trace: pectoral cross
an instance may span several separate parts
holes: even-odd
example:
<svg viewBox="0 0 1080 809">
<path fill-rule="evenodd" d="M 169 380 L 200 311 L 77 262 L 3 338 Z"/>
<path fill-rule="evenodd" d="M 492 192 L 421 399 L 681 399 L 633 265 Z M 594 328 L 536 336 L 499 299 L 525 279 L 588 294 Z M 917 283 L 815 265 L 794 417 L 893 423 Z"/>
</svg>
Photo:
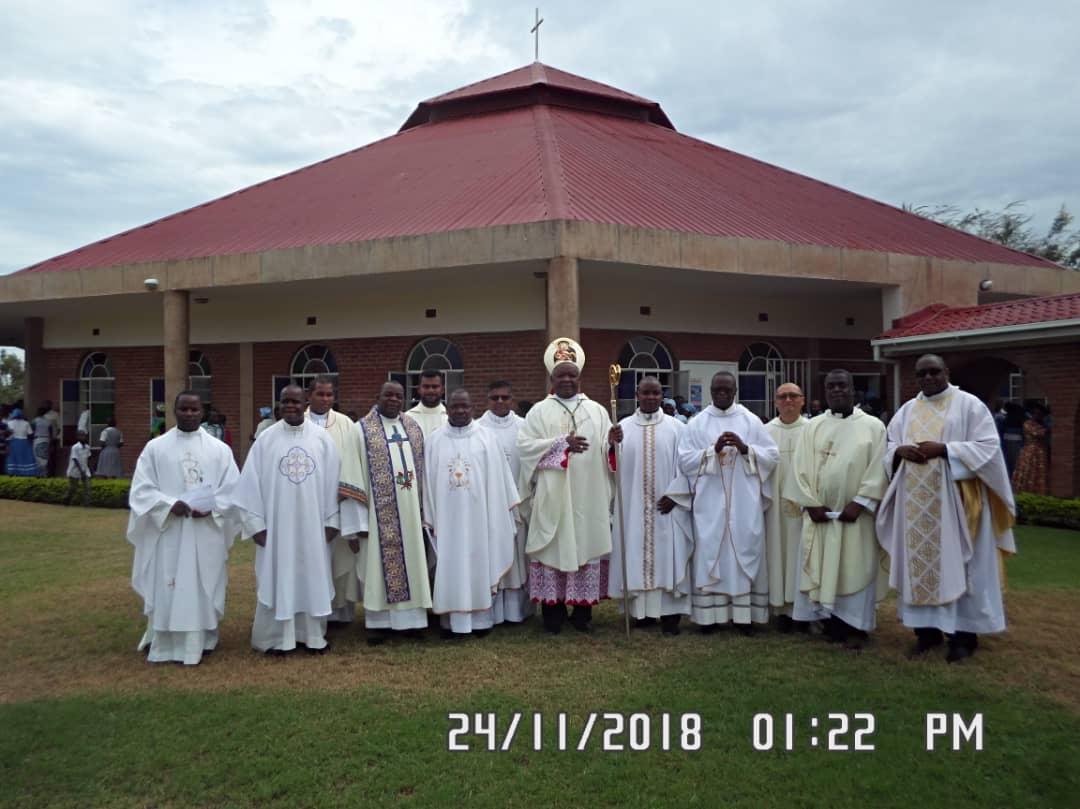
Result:
<svg viewBox="0 0 1080 809">
<path fill-rule="evenodd" d="M 414 476 L 414 472 L 409 469 L 406 455 L 404 451 L 403 445 L 408 439 L 400 434 L 396 423 L 393 427 L 393 432 L 391 437 L 387 439 L 390 444 L 396 444 L 399 453 L 403 471 L 399 473 L 395 476 L 395 480 L 402 489 L 411 489 Z"/>
<path fill-rule="evenodd" d="M 539 9 L 535 8 L 535 23 L 530 32 L 534 34 L 535 41 L 534 50 L 534 60 L 538 62 L 539 60 L 539 33 L 540 25 L 545 21 L 539 15 Z"/>
</svg>

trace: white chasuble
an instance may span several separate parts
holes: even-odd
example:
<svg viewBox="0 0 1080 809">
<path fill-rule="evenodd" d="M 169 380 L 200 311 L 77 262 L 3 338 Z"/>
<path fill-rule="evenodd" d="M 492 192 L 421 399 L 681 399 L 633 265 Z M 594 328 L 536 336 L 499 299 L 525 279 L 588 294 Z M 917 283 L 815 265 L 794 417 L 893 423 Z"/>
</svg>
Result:
<svg viewBox="0 0 1080 809">
<path fill-rule="evenodd" d="M 429 437 L 436 431 L 448 423 L 448 416 L 446 406 L 441 402 L 435 407 L 431 408 L 427 407 L 421 402 L 404 414 L 416 421 L 420 428 L 425 439 Z"/>
<path fill-rule="evenodd" d="M 778 417 L 767 423 L 766 428 L 778 446 L 780 460 L 773 476 L 773 500 L 766 514 L 766 556 L 769 580 L 769 603 L 774 613 L 791 616 L 799 581 L 799 563 L 798 550 L 802 526 L 802 510 L 793 497 L 793 461 L 796 448 L 803 429 L 809 420 L 800 415 L 793 423 L 786 424 Z"/>
<path fill-rule="evenodd" d="M 513 564 L 499 583 L 499 591 L 496 595 L 494 606 L 496 624 L 502 621 L 521 622 L 534 613 L 534 608 L 529 598 L 528 586 L 528 561 L 525 550 L 528 530 L 527 525 L 519 516 L 515 538 L 515 551 Z M 520 456 L 517 441 L 520 428 L 525 420 L 512 411 L 502 418 L 487 410 L 479 420 L 480 425 L 489 430 L 495 438 L 509 463 L 516 488 L 520 473 Z"/>
<path fill-rule="evenodd" d="M 987 633 L 1005 630 L 998 561 L 999 551 L 1016 552 L 1011 527 L 1016 508 L 993 417 L 980 399 L 953 386 L 931 397 L 921 394 L 903 405 L 889 424 L 885 472 L 891 473 L 897 447 L 927 441 L 945 443 L 948 458 L 935 458 L 922 465 L 901 460 L 877 513 L 878 542 L 891 559 L 889 584 L 897 590 L 901 622 L 914 628 L 935 627 L 949 633 L 960 631 Z"/>
<path fill-rule="evenodd" d="M 519 491 L 523 500 L 522 507 L 529 525 L 526 549 L 531 559 L 553 570 L 565 573 L 575 572 L 611 552 L 610 508 L 613 491 L 612 473 L 607 456 L 610 419 L 605 409 L 581 394 L 566 400 L 551 394 L 530 410 L 518 434 L 520 456 Z M 567 436 L 572 433 L 586 438 L 590 447 L 583 453 L 568 452 Z"/>
<path fill-rule="evenodd" d="M 693 596 L 691 619 L 698 624 L 766 622 L 768 618 L 767 570 L 765 563 L 765 512 L 772 499 L 771 475 L 780 457 L 775 443 L 757 416 L 741 405 L 735 404 L 723 411 L 711 404 L 685 426 L 679 445 L 679 465 L 682 477 L 671 485 L 666 493 L 679 505 L 674 516 L 683 530 L 693 538 L 692 580 Z M 744 456 L 734 447 L 726 447 L 718 454 L 714 446 L 723 432 L 735 432 L 749 448 Z"/>
<path fill-rule="evenodd" d="M 296 427 L 282 420 L 259 436 L 248 455 L 232 498 L 243 525 L 242 536 L 245 540 L 265 529 L 265 546 L 256 546 L 255 557 L 257 604 L 251 644 L 261 650 L 277 649 L 287 651 L 301 642 L 314 649 L 325 647 L 324 631 L 334 593 L 330 562 L 330 547 L 326 540 L 325 528 L 338 528 L 338 487 L 340 464 L 339 454 L 327 431 L 306 420 Z"/>
<path fill-rule="evenodd" d="M 332 605 L 333 610 L 328 620 L 343 623 L 352 621 L 355 613 L 355 605 L 360 599 L 360 586 L 356 571 L 355 555 L 349 548 L 346 535 L 342 533 L 331 542 L 331 567 L 335 593 Z M 309 408 L 305 414 L 307 419 L 326 430 L 338 451 L 341 462 L 341 477 L 347 477 L 349 464 L 359 464 L 359 459 L 355 450 L 355 423 L 342 413 L 332 409 L 324 414 L 315 414 Z M 354 494 L 339 485 L 339 499 L 344 499 Z"/>
<path fill-rule="evenodd" d="M 799 620 L 813 620 L 834 615 L 857 629 L 868 631 L 876 626 L 875 602 L 883 597 L 887 589 L 886 567 L 882 566 L 874 529 L 874 512 L 885 491 L 887 482 L 883 462 L 886 442 L 884 425 L 876 418 L 856 409 L 846 418 L 828 411 L 810 421 L 804 428 L 796 450 L 793 498 L 803 508 L 824 507 L 831 512 L 840 512 L 852 501 L 865 505 L 854 523 L 845 523 L 832 518 L 827 523 L 814 523 L 804 514 L 799 554 L 800 574 L 794 617 Z"/>
<path fill-rule="evenodd" d="M 499 583 L 514 562 L 515 518 L 518 495 L 509 465 L 494 436 L 474 420 L 464 427 L 448 425 L 434 433 L 425 443 L 425 523 L 430 528 L 437 561 L 432 599 L 433 611 L 443 615 L 450 613 L 474 613 L 481 622 L 474 626 L 471 620 L 463 630 L 490 628 L 493 622 L 492 605 Z"/>
<path fill-rule="evenodd" d="M 187 433 L 176 428 L 149 442 L 140 454 L 132 480 L 129 498 L 130 513 L 126 539 L 135 547 L 131 586 L 142 597 L 148 626 L 138 648 L 150 647 L 148 659 L 152 662 L 172 661 L 198 664 L 204 651 L 216 648 L 218 624 L 224 613 L 227 578 L 227 558 L 237 527 L 226 513 L 225 498 L 239 476 L 230 448 L 199 429 Z M 195 505 L 199 511 L 213 509 L 209 517 L 178 517 L 170 512 L 177 499 Z"/>
<path fill-rule="evenodd" d="M 643 413 L 639 410 L 619 422 L 624 435 L 618 451 L 617 483 L 619 487 L 621 511 L 613 522 L 613 546 L 609 579 L 609 596 L 620 599 L 623 593 L 622 548 L 625 541 L 628 592 L 631 598 L 630 611 L 633 618 L 659 618 L 666 614 L 689 614 L 691 541 L 689 535 L 676 525 L 673 514 L 660 514 L 656 504 L 679 475 L 678 441 L 687 426 L 662 412 Z"/>
<path fill-rule="evenodd" d="M 366 628 L 406 630 L 427 627 L 427 611 L 432 605 L 422 514 L 424 491 L 424 438 L 418 423 L 405 414 L 389 419 L 373 409 L 355 425 L 355 453 L 359 460 L 354 473 L 342 479 L 342 486 L 356 492 L 356 497 L 343 501 L 342 531 L 347 534 L 361 534 L 360 550 L 356 557 L 357 572 L 362 583 Z"/>
</svg>

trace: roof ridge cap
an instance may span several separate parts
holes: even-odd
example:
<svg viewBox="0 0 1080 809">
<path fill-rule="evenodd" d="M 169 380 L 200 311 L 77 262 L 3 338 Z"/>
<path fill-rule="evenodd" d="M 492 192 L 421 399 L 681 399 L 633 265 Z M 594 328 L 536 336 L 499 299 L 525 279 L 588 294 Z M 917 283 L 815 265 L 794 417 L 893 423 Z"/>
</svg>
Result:
<svg viewBox="0 0 1080 809">
<path fill-rule="evenodd" d="M 535 126 L 535 134 L 540 154 L 541 166 L 541 178 L 544 188 L 544 193 L 550 219 L 571 219 L 567 185 L 562 165 L 561 154 L 555 133 L 549 105 L 545 104 L 537 104 L 532 107 Z"/>
</svg>

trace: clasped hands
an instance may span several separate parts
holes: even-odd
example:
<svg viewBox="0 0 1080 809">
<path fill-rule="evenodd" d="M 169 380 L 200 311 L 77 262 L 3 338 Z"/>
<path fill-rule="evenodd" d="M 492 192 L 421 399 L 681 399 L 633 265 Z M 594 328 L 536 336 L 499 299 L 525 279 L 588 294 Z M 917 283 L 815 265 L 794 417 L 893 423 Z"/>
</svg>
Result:
<svg viewBox="0 0 1080 809">
<path fill-rule="evenodd" d="M 170 510 L 170 513 L 175 516 L 182 517 L 203 518 L 209 516 L 212 512 L 193 510 L 187 504 L 181 500 L 176 500 Z"/>
<path fill-rule="evenodd" d="M 862 505 L 852 500 L 846 505 L 837 518 L 840 522 L 849 523 L 854 523 L 864 509 Z M 805 509 L 807 514 L 814 523 L 826 523 L 830 521 L 827 515 L 829 508 L 822 506 L 819 507 L 808 507 Z"/>
<path fill-rule="evenodd" d="M 918 464 L 924 464 L 935 458 L 943 458 L 947 456 L 947 448 L 945 444 L 938 442 L 924 441 L 913 445 L 901 445 L 896 449 L 895 454 L 904 460 Z"/>
</svg>

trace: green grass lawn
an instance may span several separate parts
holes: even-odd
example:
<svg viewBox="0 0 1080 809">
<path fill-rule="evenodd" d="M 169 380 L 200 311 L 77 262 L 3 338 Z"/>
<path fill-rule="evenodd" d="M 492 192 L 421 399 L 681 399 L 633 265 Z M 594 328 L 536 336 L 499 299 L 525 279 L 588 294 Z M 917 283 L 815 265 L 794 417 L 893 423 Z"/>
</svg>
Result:
<svg viewBox="0 0 1080 809">
<path fill-rule="evenodd" d="M 1075 742 L 1080 738 L 1080 663 L 1075 622 L 1080 612 L 1080 533 L 1028 528 L 1018 530 L 1019 555 L 1009 563 L 1009 634 L 985 641 L 978 656 L 962 666 L 947 666 L 941 655 L 913 662 L 903 656 L 909 637 L 897 624 L 891 602 L 881 606 L 876 642 L 861 654 L 846 653 L 815 639 L 764 633 L 754 638 L 687 631 L 672 640 L 648 630 L 623 639 L 620 618 L 609 603 L 598 611 L 596 635 L 547 637 L 536 624 L 498 629 L 487 639 L 450 643 L 431 638 L 370 649 L 356 628 L 334 634 L 331 654 L 271 660 L 249 651 L 247 639 L 254 602 L 250 544 L 235 549 L 221 648 L 195 669 L 149 665 L 133 650 L 143 627 L 139 605 L 128 584 L 131 549 L 122 539 L 125 514 L 0 501 L 0 807 L 348 807 L 378 805 L 453 806 L 1054 807 L 1080 804 Z M 647 713 L 654 736 L 650 751 L 602 752 L 597 729 L 582 752 L 557 750 L 556 715 L 567 714 L 569 747 L 576 746 L 589 712 Z M 831 713 L 873 713 L 872 752 L 828 752 L 811 746 L 810 718 Z M 467 736 L 472 752 L 447 752 L 450 712 L 495 712 L 500 742 L 513 713 L 524 713 L 523 728 L 504 752 L 486 752 L 481 737 Z M 983 750 L 924 750 L 926 713 L 983 715 Z M 779 737 L 785 712 L 796 717 L 794 750 L 755 751 L 751 740 L 753 717 L 761 711 L 774 714 Z M 680 750 L 679 715 L 701 715 L 700 751 Z M 670 752 L 658 748 L 663 713 L 673 715 Z M 533 750 L 532 713 L 544 714 L 541 750 Z"/>
</svg>

